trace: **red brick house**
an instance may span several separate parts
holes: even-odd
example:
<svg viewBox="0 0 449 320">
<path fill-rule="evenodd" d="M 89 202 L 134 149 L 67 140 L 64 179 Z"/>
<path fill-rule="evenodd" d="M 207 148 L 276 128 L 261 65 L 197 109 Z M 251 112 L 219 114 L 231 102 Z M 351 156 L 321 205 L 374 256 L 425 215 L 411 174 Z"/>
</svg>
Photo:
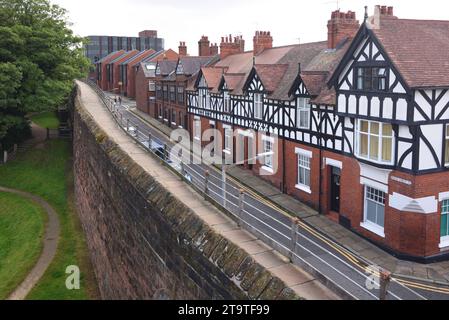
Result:
<svg viewBox="0 0 449 320">
<path fill-rule="evenodd" d="M 125 54 L 125 50 L 122 50 L 111 53 L 96 63 L 96 72 L 97 85 L 103 90 L 107 90 L 107 85 L 108 81 L 107 74 L 107 65 L 112 61 Z"/>
<path fill-rule="evenodd" d="M 187 92 L 188 113 L 193 121 L 194 136 L 213 126 L 222 132 L 223 155 L 235 153 L 237 139 L 244 141 L 247 159 L 258 154 L 263 154 L 255 164 L 245 163 L 245 167 L 267 180 L 284 192 L 292 195 L 337 222 L 377 244 L 400 258 L 428 262 L 447 258 L 449 254 L 449 96 L 448 67 L 449 21 L 438 21 L 399 19 L 394 16 L 392 7 L 376 6 L 374 16 L 366 18 L 360 26 L 353 12 L 333 12 L 328 24 L 328 40 L 321 42 L 279 47 L 272 47 L 273 40 L 269 32 L 257 32 L 253 38 L 255 51 L 228 54 L 226 50 L 238 47 L 234 42 L 223 40 L 225 50 L 221 60 L 212 67 L 203 67 L 194 84 Z M 248 146 L 258 146 L 260 141 L 261 148 L 255 151 Z"/>
<path fill-rule="evenodd" d="M 120 65 L 125 61 L 139 54 L 139 50 L 133 50 L 127 52 L 113 60 L 109 61 L 106 67 L 106 72 L 105 74 L 107 79 L 107 83 L 106 90 L 119 94 L 123 92 L 125 88 L 124 87 L 120 80 Z"/>
<path fill-rule="evenodd" d="M 155 109 L 155 71 L 157 62 L 162 60 L 177 61 L 178 57 L 177 53 L 171 49 L 159 52 L 158 52 L 148 57 L 141 62 L 133 65 L 135 76 L 136 74 L 135 87 L 135 94 L 136 104 L 138 109 L 155 117 L 154 111 Z"/>
<path fill-rule="evenodd" d="M 150 49 L 141 52 L 125 61 L 120 64 L 120 82 L 122 82 L 124 90 L 123 91 L 124 96 L 134 99 L 135 97 L 136 70 L 134 66 L 139 64 L 142 61 L 156 54 L 156 50 Z"/>
</svg>

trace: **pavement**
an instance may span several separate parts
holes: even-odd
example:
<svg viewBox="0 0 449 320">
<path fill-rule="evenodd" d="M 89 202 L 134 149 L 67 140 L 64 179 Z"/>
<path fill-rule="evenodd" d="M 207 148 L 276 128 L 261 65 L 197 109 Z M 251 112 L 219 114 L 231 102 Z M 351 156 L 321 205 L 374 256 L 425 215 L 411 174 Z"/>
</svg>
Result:
<svg viewBox="0 0 449 320">
<path fill-rule="evenodd" d="M 233 177 L 262 196 L 270 200 L 278 206 L 291 213 L 293 213 L 319 231 L 325 234 L 335 241 L 352 252 L 368 261 L 401 277 L 424 281 L 432 283 L 440 283 L 443 285 L 449 285 L 449 261 L 427 264 L 422 264 L 398 259 L 370 242 L 314 210 L 293 197 L 283 193 L 277 188 L 251 172 L 240 167 L 232 167 L 227 170 L 228 175 Z M 125 98 L 124 103 L 130 106 L 131 111 L 169 137 L 172 129 L 146 114 L 135 108 L 135 101 Z"/>
<path fill-rule="evenodd" d="M 95 91 L 86 84 L 81 82 L 77 82 L 81 92 L 81 98 L 84 106 L 96 122 L 120 148 L 127 152 L 131 158 L 183 203 L 187 206 L 206 223 L 210 225 L 215 231 L 247 252 L 258 263 L 280 279 L 299 296 L 311 300 L 340 300 L 339 296 L 325 286 L 315 277 L 304 270 L 290 263 L 289 259 L 275 251 L 275 250 L 258 239 L 249 232 L 238 226 L 235 221 L 204 199 L 204 197 L 165 166 L 157 159 L 152 156 L 119 128 L 110 113 L 104 106 Z M 141 125 L 138 130 L 146 130 Z M 123 99 L 124 105 L 130 102 Z"/>
<path fill-rule="evenodd" d="M 247 191 L 260 194 L 259 205 L 270 214 L 275 214 L 282 210 L 288 213 L 293 212 L 315 230 L 308 230 L 307 226 L 301 230 L 308 242 L 304 256 L 316 255 L 313 259 L 321 259 L 326 256 L 327 268 L 331 267 L 333 270 L 324 271 L 334 273 L 334 279 L 338 279 L 335 273 L 339 273 L 339 277 L 344 279 L 345 285 L 353 286 L 357 284 L 356 290 L 360 290 L 364 280 L 360 272 L 366 272 L 366 266 L 378 266 L 391 272 L 399 279 L 406 279 L 395 285 L 396 292 L 401 299 L 449 299 L 448 279 L 449 263 L 438 263 L 426 265 L 399 260 L 347 229 L 334 222 L 290 196 L 282 193 L 276 188 L 248 171 L 238 167 L 228 168 L 228 176 L 234 177 L 233 183 L 238 186 L 244 186 Z M 163 124 L 135 108 L 135 101 L 124 98 L 121 112 L 139 122 L 139 130 L 147 125 L 151 126 L 167 138 L 172 130 Z M 363 289 L 360 293 L 362 300 L 366 293 Z M 275 205 L 275 210 L 269 207 Z"/>
</svg>

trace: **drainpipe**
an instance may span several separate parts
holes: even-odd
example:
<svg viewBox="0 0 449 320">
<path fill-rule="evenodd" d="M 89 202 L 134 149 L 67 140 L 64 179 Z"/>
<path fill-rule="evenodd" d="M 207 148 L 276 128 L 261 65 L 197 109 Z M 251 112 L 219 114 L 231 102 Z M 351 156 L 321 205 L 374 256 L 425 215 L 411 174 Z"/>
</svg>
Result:
<svg viewBox="0 0 449 320">
<path fill-rule="evenodd" d="M 319 126 L 318 134 L 319 138 L 319 189 L 318 210 L 319 214 L 322 214 L 322 207 L 321 203 L 322 197 L 322 141 L 322 132 L 321 115 L 321 111 L 318 105 Z"/>
</svg>

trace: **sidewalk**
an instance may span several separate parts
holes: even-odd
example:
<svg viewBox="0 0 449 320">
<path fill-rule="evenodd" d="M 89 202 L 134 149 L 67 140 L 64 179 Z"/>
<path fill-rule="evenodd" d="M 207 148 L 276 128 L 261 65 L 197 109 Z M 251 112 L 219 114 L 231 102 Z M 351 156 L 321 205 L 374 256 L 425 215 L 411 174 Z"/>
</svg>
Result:
<svg viewBox="0 0 449 320">
<path fill-rule="evenodd" d="M 318 212 L 305 205 L 291 196 L 284 194 L 278 189 L 248 170 L 243 169 L 239 167 L 233 167 L 228 169 L 227 173 L 244 185 L 270 200 L 281 208 L 296 215 L 313 227 L 353 253 L 376 265 L 388 270 L 397 276 L 401 276 L 413 279 L 415 278 L 420 280 L 449 285 L 449 261 L 423 265 L 418 263 L 400 260 L 391 255 L 378 247 L 323 215 L 318 214 Z M 132 112 L 167 136 L 170 136 L 172 129 L 166 126 L 157 120 L 142 112 L 135 108 L 135 101 L 124 98 L 123 104 L 128 105 Z"/>
</svg>

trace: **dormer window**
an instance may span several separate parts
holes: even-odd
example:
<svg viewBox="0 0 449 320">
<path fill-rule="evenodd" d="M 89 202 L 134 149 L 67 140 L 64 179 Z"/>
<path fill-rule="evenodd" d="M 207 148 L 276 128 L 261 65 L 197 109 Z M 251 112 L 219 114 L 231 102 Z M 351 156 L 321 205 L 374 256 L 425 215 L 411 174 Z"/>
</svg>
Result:
<svg viewBox="0 0 449 320">
<path fill-rule="evenodd" d="M 261 93 L 255 93 L 254 96 L 254 118 L 258 119 L 262 119 L 263 117 L 263 97 Z"/>
<path fill-rule="evenodd" d="M 298 98 L 297 105 L 297 127 L 300 129 L 310 129 L 310 112 L 311 108 L 310 103 L 310 99 L 300 97 L 302 98 Z"/>
<path fill-rule="evenodd" d="M 231 109 L 231 104 L 229 92 L 225 91 L 224 91 L 223 95 L 224 107 L 224 111 L 225 113 L 229 113 Z"/>
<path fill-rule="evenodd" d="M 377 91 L 387 91 L 387 68 L 371 67 L 358 67 L 356 70 L 356 90 Z"/>
</svg>

